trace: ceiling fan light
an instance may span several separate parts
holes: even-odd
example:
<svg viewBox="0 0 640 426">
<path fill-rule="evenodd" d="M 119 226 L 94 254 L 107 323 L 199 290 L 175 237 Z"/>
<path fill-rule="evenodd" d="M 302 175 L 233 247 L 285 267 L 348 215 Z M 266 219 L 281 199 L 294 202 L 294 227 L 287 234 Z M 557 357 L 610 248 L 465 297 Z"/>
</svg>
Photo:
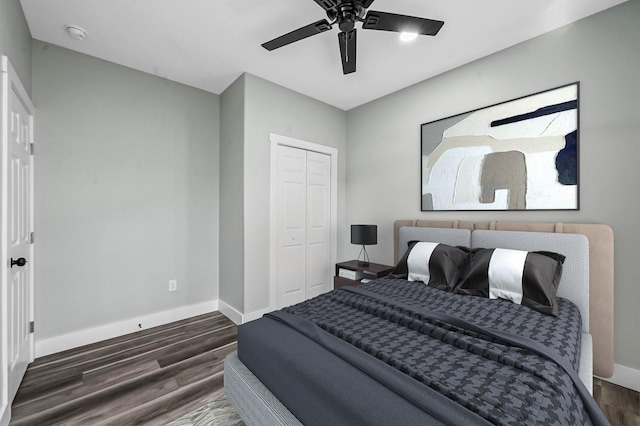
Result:
<svg viewBox="0 0 640 426">
<path fill-rule="evenodd" d="M 418 35 L 417 33 L 409 32 L 401 32 L 399 37 L 401 41 L 406 42 L 412 41 L 412 40 L 416 39 Z"/>
</svg>

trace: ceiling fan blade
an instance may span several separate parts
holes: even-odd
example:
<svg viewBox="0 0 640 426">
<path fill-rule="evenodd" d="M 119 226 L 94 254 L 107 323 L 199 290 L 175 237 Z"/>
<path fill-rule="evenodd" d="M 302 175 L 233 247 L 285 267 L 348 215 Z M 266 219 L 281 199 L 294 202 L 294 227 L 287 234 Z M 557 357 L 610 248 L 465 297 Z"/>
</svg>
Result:
<svg viewBox="0 0 640 426">
<path fill-rule="evenodd" d="M 262 47 L 270 51 L 284 46 L 289 44 L 331 29 L 332 27 L 327 20 L 321 20 L 295 30 L 272 40 L 262 44 Z"/>
<path fill-rule="evenodd" d="M 336 0 L 313 0 L 319 5 L 326 11 L 336 8 L 338 1 Z"/>
<path fill-rule="evenodd" d="M 348 74 L 356 71 L 356 29 L 353 29 L 347 32 L 340 32 L 338 35 L 341 58 L 343 70 L 343 74 Z"/>
<path fill-rule="evenodd" d="M 368 9 L 370 7 L 374 0 L 356 0 L 364 9 Z"/>
<path fill-rule="evenodd" d="M 369 11 L 366 16 L 362 28 L 366 29 L 399 32 L 411 32 L 423 35 L 435 36 L 444 24 L 443 21 L 434 20 L 416 17 L 377 11 Z"/>
</svg>

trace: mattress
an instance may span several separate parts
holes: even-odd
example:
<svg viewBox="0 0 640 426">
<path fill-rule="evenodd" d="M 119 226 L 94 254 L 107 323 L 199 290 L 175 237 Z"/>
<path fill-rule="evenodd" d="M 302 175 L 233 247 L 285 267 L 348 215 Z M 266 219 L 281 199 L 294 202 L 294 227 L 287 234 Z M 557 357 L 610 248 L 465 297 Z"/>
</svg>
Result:
<svg viewBox="0 0 640 426">
<path fill-rule="evenodd" d="M 356 287 L 346 287 L 267 315 L 261 319 L 240 326 L 238 332 L 238 357 L 290 412 L 305 425 L 324 424 L 607 424 L 577 376 L 580 361 L 581 331 L 580 311 L 571 301 L 560 298 L 558 317 L 545 315 L 509 302 L 448 293 L 422 284 L 387 278 Z"/>
</svg>

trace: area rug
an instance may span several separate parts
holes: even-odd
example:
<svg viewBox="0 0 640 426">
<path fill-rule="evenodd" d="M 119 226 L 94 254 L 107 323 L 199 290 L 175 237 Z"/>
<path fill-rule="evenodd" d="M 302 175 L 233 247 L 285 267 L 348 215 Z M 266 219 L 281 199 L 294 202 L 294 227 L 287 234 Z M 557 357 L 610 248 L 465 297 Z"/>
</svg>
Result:
<svg viewBox="0 0 640 426">
<path fill-rule="evenodd" d="M 180 418 L 166 425 L 168 426 L 245 426 L 245 424 L 228 401 L 224 393 L 219 399 L 195 410 Z"/>
</svg>

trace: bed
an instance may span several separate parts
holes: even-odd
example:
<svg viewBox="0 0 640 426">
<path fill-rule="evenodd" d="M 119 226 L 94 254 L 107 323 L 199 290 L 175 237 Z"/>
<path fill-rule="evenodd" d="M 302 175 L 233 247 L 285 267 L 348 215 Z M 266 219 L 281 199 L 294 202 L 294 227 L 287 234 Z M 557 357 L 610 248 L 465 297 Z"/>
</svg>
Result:
<svg viewBox="0 0 640 426">
<path fill-rule="evenodd" d="M 238 327 L 238 352 L 225 359 L 225 387 L 228 397 L 246 424 L 590 424 L 608 424 L 590 396 L 595 355 L 606 370 L 608 353 L 595 351 L 590 325 L 601 320 L 590 316 L 589 276 L 609 265 L 600 258 L 590 262 L 590 239 L 598 241 L 598 250 L 608 246 L 612 256 L 612 236 L 608 227 L 601 225 L 582 225 L 584 233 L 572 233 L 573 227 L 554 225 L 554 232 L 526 232 L 497 230 L 504 224 L 430 223 L 426 227 L 416 221 L 397 221 L 395 225 L 395 258 L 399 261 L 411 241 L 422 241 L 410 253 L 432 246 L 431 257 L 444 249 L 455 251 L 457 246 L 469 247 L 477 253 L 493 249 L 560 254 L 563 258 L 555 308 L 557 316 L 504 300 L 465 295 L 401 278 L 384 278 L 361 286 L 342 288 Z M 520 224 L 530 231 L 538 225 Z M 607 348 L 600 340 L 596 348 Z M 598 306 L 597 312 L 608 310 Z"/>
</svg>

